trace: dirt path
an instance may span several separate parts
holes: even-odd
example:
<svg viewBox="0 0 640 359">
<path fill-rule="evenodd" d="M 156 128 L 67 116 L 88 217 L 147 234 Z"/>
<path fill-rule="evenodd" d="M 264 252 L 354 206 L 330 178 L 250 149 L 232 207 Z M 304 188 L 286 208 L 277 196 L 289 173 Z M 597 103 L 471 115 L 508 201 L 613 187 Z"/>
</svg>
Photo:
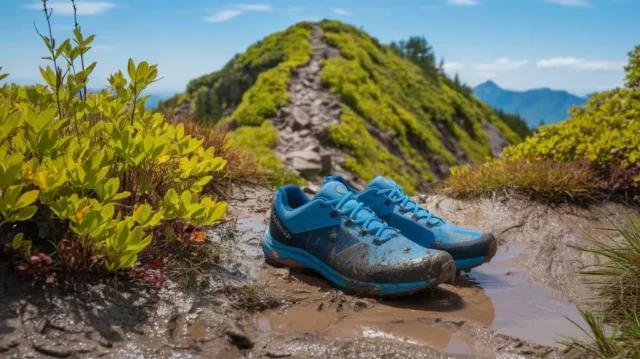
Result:
<svg viewBox="0 0 640 359">
<path fill-rule="evenodd" d="M 274 151 L 284 162 L 287 167 L 299 173 L 306 178 L 312 180 L 319 180 L 321 175 L 326 175 L 332 173 L 341 174 L 349 178 L 354 176 L 345 170 L 343 164 L 346 157 L 345 153 L 329 144 L 329 127 L 340 123 L 342 111 L 339 99 L 324 86 L 321 79 L 322 60 L 339 56 L 339 50 L 328 45 L 323 38 L 323 30 L 314 23 L 310 40 L 313 50 L 310 61 L 303 66 L 292 70 L 288 90 L 290 105 L 280 109 L 277 117 L 272 122 L 279 132 L 279 139 Z"/>
</svg>

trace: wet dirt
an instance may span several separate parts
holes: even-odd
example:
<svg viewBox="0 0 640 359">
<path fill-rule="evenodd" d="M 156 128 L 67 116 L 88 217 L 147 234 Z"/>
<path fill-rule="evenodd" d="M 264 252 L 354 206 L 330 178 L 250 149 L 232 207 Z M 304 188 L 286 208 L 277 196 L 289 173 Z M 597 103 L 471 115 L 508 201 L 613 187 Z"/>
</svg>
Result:
<svg viewBox="0 0 640 359">
<path fill-rule="evenodd" d="M 463 202 L 437 197 L 422 198 L 439 213 L 460 224 L 495 231 L 500 241 L 499 252 L 492 262 L 432 291 L 407 297 L 384 300 L 353 297 L 333 288 L 323 279 L 310 272 L 294 272 L 264 264 L 260 243 L 266 227 L 272 192 L 264 188 L 250 186 L 236 189 L 230 203 L 232 221 L 209 231 L 209 239 L 221 253 L 219 267 L 190 289 L 171 281 L 161 289 L 121 282 L 116 290 L 110 282 L 91 284 L 81 291 L 69 291 L 29 285 L 6 275 L 6 268 L 0 271 L 0 357 L 5 358 L 239 358 L 308 358 L 366 358 L 381 357 L 424 358 L 560 358 L 581 357 L 575 353 L 566 353 L 554 343 L 557 335 L 580 335 L 564 316 L 579 320 L 574 305 L 589 302 L 571 263 L 577 258 L 588 264 L 590 258 L 566 250 L 566 242 L 580 243 L 580 234 L 568 224 L 577 222 L 586 228 L 605 225 L 594 220 L 601 211 L 623 214 L 621 206 L 604 205 L 592 210 L 554 209 L 516 200 Z M 569 290 L 561 286 L 562 280 L 569 280 Z"/>
</svg>

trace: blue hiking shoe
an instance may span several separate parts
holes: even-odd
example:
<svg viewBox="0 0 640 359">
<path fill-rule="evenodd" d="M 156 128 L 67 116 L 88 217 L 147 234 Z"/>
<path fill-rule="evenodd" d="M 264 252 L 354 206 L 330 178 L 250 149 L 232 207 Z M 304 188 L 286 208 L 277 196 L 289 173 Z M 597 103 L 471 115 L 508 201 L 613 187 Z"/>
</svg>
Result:
<svg viewBox="0 0 640 359">
<path fill-rule="evenodd" d="M 447 222 L 421 207 L 409 198 L 396 183 L 387 178 L 380 176 L 371 181 L 363 191 L 359 192 L 350 187 L 342 177 L 338 176 L 325 177 L 325 182 L 333 182 L 337 181 L 344 184 L 346 188 L 353 192 L 357 199 L 373 210 L 377 216 L 385 221 L 391 226 L 398 229 L 405 236 L 423 247 L 445 251 L 452 255 L 457 269 L 467 271 L 484 263 L 490 261 L 497 251 L 497 242 L 493 234 L 461 228 Z"/>
<path fill-rule="evenodd" d="M 320 189 L 311 201 L 299 187 L 291 185 L 282 187 L 276 191 L 268 229 L 262 245 L 266 260 L 270 264 L 288 266 L 294 268 L 309 268 L 319 273 L 336 286 L 362 295 L 377 296 L 406 294 L 432 287 L 454 278 L 455 268 L 452 257 L 446 252 L 425 248 L 408 239 L 379 219 L 367 208 L 340 182 L 329 181 Z"/>
</svg>

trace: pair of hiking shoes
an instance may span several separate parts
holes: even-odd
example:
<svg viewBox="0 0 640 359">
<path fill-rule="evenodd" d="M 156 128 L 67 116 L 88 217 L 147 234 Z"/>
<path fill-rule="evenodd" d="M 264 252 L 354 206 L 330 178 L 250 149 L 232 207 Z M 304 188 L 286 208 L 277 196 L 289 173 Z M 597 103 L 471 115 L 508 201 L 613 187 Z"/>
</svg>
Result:
<svg viewBox="0 0 640 359">
<path fill-rule="evenodd" d="M 421 207 L 407 196 L 397 184 L 390 179 L 380 176 L 371 181 L 363 191 L 354 190 L 341 176 L 329 176 L 312 200 L 297 186 L 291 185 L 283 186 L 276 191 L 269 225 L 262 243 L 266 261 L 273 265 L 283 265 L 295 268 L 309 268 L 319 273 L 336 286 L 359 294 L 376 296 L 408 294 L 432 287 L 454 278 L 457 270 L 469 270 L 490 260 L 496 252 L 497 243 L 493 235 L 457 227 L 447 222 Z"/>
</svg>

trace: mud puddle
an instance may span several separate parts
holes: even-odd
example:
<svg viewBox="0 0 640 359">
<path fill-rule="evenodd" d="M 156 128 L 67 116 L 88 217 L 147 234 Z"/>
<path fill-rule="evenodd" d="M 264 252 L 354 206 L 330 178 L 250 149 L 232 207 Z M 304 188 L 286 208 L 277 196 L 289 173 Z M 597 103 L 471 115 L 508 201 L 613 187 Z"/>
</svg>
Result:
<svg viewBox="0 0 640 359">
<path fill-rule="evenodd" d="M 254 314 L 250 320 L 250 335 L 257 341 L 279 334 L 309 333 L 338 338 L 383 338 L 411 344 L 423 345 L 450 353 L 491 355 L 503 352 L 500 347 L 533 347 L 535 354 L 547 353 L 561 335 L 578 336 L 582 334 L 565 316 L 581 324 L 581 319 L 574 305 L 556 297 L 551 290 L 531 280 L 529 274 L 516 265 L 525 254 L 524 248 L 513 246 L 503 246 L 491 262 L 457 279 L 455 285 L 443 285 L 430 292 L 394 299 L 378 299 L 352 297 L 335 289 L 324 279 L 309 271 L 294 273 L 285 268 L 275 268 L 264 264 L 260 242 L 266 228 L 265 219 L 260 217 L 245 217 L 235 222 L 235 239 L 226 241 L 231 260 L 226 270 L 263 285 L 270 294 L 292 304 L 270 311 Z"/>
<path fill-rule="evenodd" d="M 522 249 L 513 249 L 499 255 L 491 262 L 465 276 L 457 278 L 455 285 L 442 285 L 431 292 L 395 299 L 373 299 L 352 297 L 332 288 L 328 282 L 311 272 L 294 273 L 285 268 L 276 268 L 263 264 L 259 277 L 275 295 L 294 298 L 295 305 L 257 315 L 252 319 L 259 339 L 273 333 L 286 333 L 309 332 L 331 337 L 372 338 L 392 339 L 412 344 L 418 344 L 452 353 L 477 353 L 486 352 L 487 343 L 479 336 L 472 333 L 473 326 L 484 328 L 489 332 L 499 332 L 521 340 L 546 346 L 555 346 L 559 335 L 581 336 L 580 330 L 568 321 L 565 316 L 579 323 L 581 319 L 574 306 L 556 298 L 552 291 L 531 281 L 527 273 L 510 265 L 522 254 Z M 262 232 L 264 226 L 255 230 Z"/>
</svg>

